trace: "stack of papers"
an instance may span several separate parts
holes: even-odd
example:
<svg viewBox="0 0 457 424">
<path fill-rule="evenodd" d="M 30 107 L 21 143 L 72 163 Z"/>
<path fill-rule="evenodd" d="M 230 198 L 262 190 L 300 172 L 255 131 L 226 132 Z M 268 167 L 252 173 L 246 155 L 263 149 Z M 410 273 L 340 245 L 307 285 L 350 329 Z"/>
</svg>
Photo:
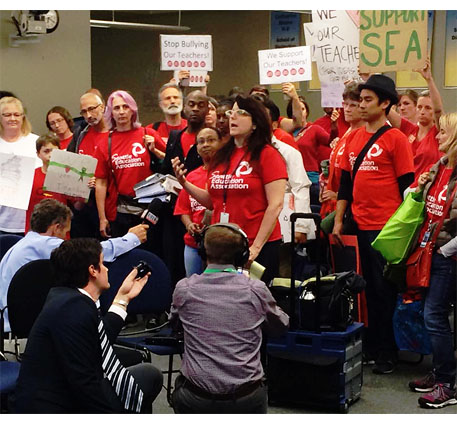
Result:
<svg viewBox="0 0 457 424">
<path fill-rule="evenodd" d="M 170 199 L 170 193 L 177 194 L 182 187 L 175 177 L 171 175 L 164 175 L 159 173 L 155 173 L 138 183 L 133 187 L 135 192 L 135 198 L 140 203 L 150 203 L 155 197 L 167 203 Z"/>
</svg>

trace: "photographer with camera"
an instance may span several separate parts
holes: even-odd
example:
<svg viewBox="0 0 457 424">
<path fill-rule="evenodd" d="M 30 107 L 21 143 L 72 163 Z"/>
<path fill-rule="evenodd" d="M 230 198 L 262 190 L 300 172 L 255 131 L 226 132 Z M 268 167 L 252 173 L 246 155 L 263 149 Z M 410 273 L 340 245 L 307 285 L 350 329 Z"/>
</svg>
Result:
<svg viewBox="0 0 457 424">
<path fill-rule="evenodd" d="M 153 401 L 161 390 L 163 377 L 160 371 L 150 364 L 142 363 L 126 368 L 122 366 L 111 346 L 123 326 L 128 303 L 140 293 L 147 281 L 150 272 L 140 274 L 140 269 L 134 268 L 125 279 L 118 291 L 105 318 L 100 316 L 99 296 L 110 287 L 107 269 L 103 263 L 104 258 L 101 243 L 94 239 L 80 238 L 65 241 L 51 253 L 51 263 L 59 279 L 59 286 L 51 288 L 45 304 L 30 333 L 22 362 L 16 390 L 16 413 L 110 413 L 133 412 L 151 413 Z"/>
<path fill-rule="evenodd" d="M 181 371 L 182 375 L 177 377 L 173 397 L 173 406 L 175 413 L 267 413 L 267 392 L 260 356 L 263 330 L 272 335 L 280 335 L 288 328 L 289 318 L 277 305 L 266 285 L 261 281 L 251 279 L 238 270 L 249 261 L 249 243 L 246 234 L 235 224 L 218 223 L 210 226 L 204 231 L 200 248 L 202 259 L 207 261 L 207 267 L 202 275 L 195 274 L 178 282 L 174 291 L 170 321 L 175 325 L 182 324 L 184 332 L 184 352 Z"/>
</svg>

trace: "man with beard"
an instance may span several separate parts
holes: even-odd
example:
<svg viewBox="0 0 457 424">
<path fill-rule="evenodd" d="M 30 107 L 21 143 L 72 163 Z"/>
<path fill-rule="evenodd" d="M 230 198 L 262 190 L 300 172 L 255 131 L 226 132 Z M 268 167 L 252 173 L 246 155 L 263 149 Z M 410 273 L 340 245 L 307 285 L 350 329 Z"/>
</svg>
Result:
<svg viewBox="0 0 457 424">
<path fill-rule="evenodd" d="M 159 105 L 164 114 L 164 121 L 160 121 L 153 124 L 148 125 L 147 128 L 154 128 L 160 135 L 166 144 L 172 130 L 181 130 L 187 127 L 187 120 L 181 117 L 181 113 L 183 108 L 183 94 L 179 87 L 175 84 L 171 83 L 166 83 L 160 89 L 158 95 Z"/>
<path fill-rule="evenodd" d="M 205 125 L 205 117 L 208 112 L 208 98 L 201 90 L 195 90 L 188 94 L 185 101 L 184 109 L 184 113 L 187 119 L 187 127 L 179 131 L 171 131 L 167 144 L 166 149 L 165 157 L 162 162 L 153 167 L 155 171 L 165 174 L 174 175 L 171 159 L 178 157 L 185 166 L 188 173 L 204 164 L 197 151 L 196 144 L 196 137 L 199 132 Z M 182 278 L 185 278 L 184 255 L 184 244 L 183 237 L 186 231 L 184 226 L 179 217 L 173 215 L 173 212 L 177 196 L 172 196 L 172 200 L 168 203 L 164 203 L 160 213 L 159 221 L 155 228 L 156 231 L 161 233 L 162 245 L 162 257 L 170 272 L 173 285 Z"/>
<path fill-rule="evenodd" d="M 95 156 L 95 151 L 100 143 L 106 143 L 108 139 L 108 129 L 103 118 L 105 107 L 105 103 L 101 96 L 93 92 L 93 88 L 80 97 L 80 114 L 84 118 L 85 122 L 74 130 L 73 137 L 68 146 L 66 151 L 93 156 Z M 99 238 L 99 220 L 95 200 L 94 190 L 92 191 L 87 203 L 78 202 L 70 207 L 73 213 L 71 234 L 71 238 L 84 237 Z"/>
<path fill-rule="evenodd" d="M 205 121 L 205 117 L 208 112 L 208 98 L 201 90 L 194 90 L 186 97 L 184 109 L 184 113 L 188 121 L 187 127 L 180 131 L 172 131 L 168 140 L 165 155 L 160 171 L 163 174 L 167 174 L 174 175 L 173 168 L 171 164 L 171 159 L 178 157 L 184 165 L 188 172 L 192 171 L 203 164 L 201 159 L 198 155 L 195 142 L 197 133 L 203 128 Z"/>
</svg>

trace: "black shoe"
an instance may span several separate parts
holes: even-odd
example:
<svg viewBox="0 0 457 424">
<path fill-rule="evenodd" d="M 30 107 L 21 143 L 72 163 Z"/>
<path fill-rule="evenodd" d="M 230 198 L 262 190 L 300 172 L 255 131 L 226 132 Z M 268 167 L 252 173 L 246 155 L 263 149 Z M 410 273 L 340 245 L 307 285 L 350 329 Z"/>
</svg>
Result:
<svg viewBox="0 0 457 424">
<path fill-rule="evenodd" d="M 394 370 L 396 366 L 396 364 L 392 361 L 383 361 L 381 362 L 376 362 L 374 367 L 373 368 L 372 372 L 376 374 L 391 374 Z"/>
<path fill-rule="evenodd" d="M 376 356 L 368 352 L 363 352 L 362 355 L 362 361 L 363 365 L 374 365 Z"/>
</svg>

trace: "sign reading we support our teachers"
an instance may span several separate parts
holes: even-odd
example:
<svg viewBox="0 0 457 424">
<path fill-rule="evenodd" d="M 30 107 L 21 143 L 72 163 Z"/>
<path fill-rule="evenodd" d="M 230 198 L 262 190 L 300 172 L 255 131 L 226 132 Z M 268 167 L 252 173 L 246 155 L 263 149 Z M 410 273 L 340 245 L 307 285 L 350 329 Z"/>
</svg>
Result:
<svg viewBox="0 0 457 424">
<path fill-rule="evenodd" d="M 260 84 L 278 84 L 284 82 L 292 82 L 310 80 L 312 76 L 311 73 L 311 55 L 309 46 L 298 46 L 300 47 L 283 48 L 258 51 Z"/>
<path fill-rule="evenodd" d="M 417 69 L 424 66 L 427 55 L 427 27 L 428 15 L 427 10 L 360 10 L 360 72 L 367 73 Z"/>
<path fill-rule="evenodd" d="M 205 71 L 213 71 L 213 65 L 212 39 L 211 35 L 170 35 L 160 34 L 161 50 L 161 71 L 186 69 L 190 71 L 194 70 Z"/>
</svg>

